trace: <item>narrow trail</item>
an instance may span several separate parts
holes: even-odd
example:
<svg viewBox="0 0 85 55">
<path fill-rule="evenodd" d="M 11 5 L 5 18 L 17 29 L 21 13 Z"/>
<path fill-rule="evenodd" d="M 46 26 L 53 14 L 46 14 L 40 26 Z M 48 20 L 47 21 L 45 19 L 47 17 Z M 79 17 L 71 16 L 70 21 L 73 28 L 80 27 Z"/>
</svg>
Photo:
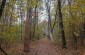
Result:
<svg viewBox="0 0 85 55">
<path fill-rule="evenodd" d="M 69 49 L 62 49 L 61 46 L 55 45 L 52 43 L 51 42 L 51 41 L 46 38 L 41 38 L 40 40 L 36 41 L 35 42 L 31 44 L 30 48 L 31 48 L 29 53 L 25 53 L 24 55 L 85 55 L 83 52 L 82 54 L 83 50 L 82 52 L 80 51 L 77 52 L 81 52 L 77 54 L 76 54 L 75 50 Z"/>
<path fill-rule="evenodd" d="M 33 45 L 32 44 L 31 48 L 32 46 L 31 51 L 28 55 L 60 55 L 59 52 L 59 50 L 57 46 L 57 50 L 51 42 L 49 42 L 51 41 L 46 38 L 43 38 L 37 41 L 36 42 L 33 47 Z M 32 51 L 32 49 L 33 49 L 33 50 Z M 27 55 L 27 54 L 26 53 L 26 55 Z"/>
</svg>

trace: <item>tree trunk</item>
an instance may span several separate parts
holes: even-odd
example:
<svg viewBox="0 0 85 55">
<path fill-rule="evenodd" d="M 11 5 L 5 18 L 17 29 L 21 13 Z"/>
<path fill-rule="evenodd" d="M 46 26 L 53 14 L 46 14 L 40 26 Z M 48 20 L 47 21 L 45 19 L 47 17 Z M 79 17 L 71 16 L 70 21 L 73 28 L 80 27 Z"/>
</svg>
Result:
<svg viewBox="0 0 85 55">
<path fill-rule="evenodd" d="M 3 10 L 5 6 L 6 0 L 2 0 L 2 3 L 0 7 L 0 19 L 2 16 Z M 1 43 L 0 46 L 0 51 L 2 52 L 6 55 L 8 55 L 1 47 Z"/>
<path fill-rule="evenodd" d="M 35 15 L 34 20 L 34 21 L 33 25 L 34 23 L 33 27 L 34 25 L 33 29 L 34 27 L 33 32 L 33 39 L 35 36 L 36 27 L 37 21 L 37 17 L 38 19 L 37 14 L 37 4 L 35 7 L 35 13 L 34 17 Z"/>
<path fill-rule="evenodd" d="M 29 18 L 27 17 L 25 25 L 25 31 L 24 44 L 24 50 L 25 52 L 29 52 L 30 48 L 30 29 Z"/>
<path fill-rule="evenodd" d="M 61 0 L 58 0 L 58 7 L 59 19 L 59 25 L 61 34 L 62 40 L 62 48 L 66 48 L 66 42 L 65 35 L 63 27 L 63 22 L 61 9 Z"/>
<path fill-rule="evenodd" d="M 82 28 L 80 37 L 81 39 L 81 46 L 84 46 L 84 42 L 85 34 L 85 23 L 83 24 L 81 25 L 83 25 Z"/>
<path fill-rule="evenodd" d="M 2 3 L 0 7 L 0 18 L 1 18 L 3 11 L 4 8 L 6 3 L 6 0 L 2 0 Z"/>
<path fill-rule="evenodd" d="M 54 39 L 53 38 L 52 29 L 53 31 L 51 21 L 50 11 L 50 8 L 49 3 L 52 3 L 50 2 L 52 1 L 48 0 L 48 2 L 46 2 L 47 9 L 48 17 L 48 36 L 49 36 L 51 41 L 53 42 Z"/>
<path fill-rule="evenodd" d="M 25 30 L 24 43 L 24 52 L 29 52 L 30 50 L 30 43 L 31 39 L 30 34 L 30 20 L 29 13 L 29 9 L 27 9 L 27 17 L 25 25 Z"/>
</svg>

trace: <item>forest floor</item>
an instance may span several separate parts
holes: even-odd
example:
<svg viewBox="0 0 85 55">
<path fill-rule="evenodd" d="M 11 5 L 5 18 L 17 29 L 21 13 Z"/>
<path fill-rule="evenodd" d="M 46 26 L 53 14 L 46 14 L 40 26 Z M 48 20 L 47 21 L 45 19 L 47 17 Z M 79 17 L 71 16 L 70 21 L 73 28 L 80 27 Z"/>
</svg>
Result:
<svg viewBox="0 0 85 55">
<path fill-rule="evenodd" d="M 7 46 L 2 46 L 3 50 L 9 55 L 22 55 L 23 53 L 23 44 L 19 43 L 16 43 L 12 45 L 8 48 L 6 49 L 5 47 Z M 0 55 L 6 55 L 1 51 L 0 51 Z"/>
<path fill-rule="evenodd" d="M 51 41 L 46 38 L 42 38 L 34 42 L 32 42 L 30 48 L 31 48 L 29 53 L 24 53 L 23 50 L 23 44 L 18 43 L 15 45 L 14 45 L 11 47 L 6 51 L 8 54 L 9 55 L 85 55 L 85 49 L 78 49 L 77 51 L 73 49 L 68 46 L 70 48 L 64 49 L 62 49 L 60 45 L 55 45 L 52 43 L 51 42 Z M 1 55 L 4 55 L 2 54 L 1 53 L 0 51 L 0 54 Z"/>
<path fill-rule="evenodd" d="M 65 49 L 62 49 L 61 46 L 57 45 L 55 45 L 52 43 L 51 42 L 51 41 L 46 38 L 41 38 L 41 39 L 37 41 L 32 44 L 31 45 L 31 49 L 29 53 L 25 53 L 24 55 L 85 55 L 84 52 L 85 52 L 84 49 L 75 50 L 73 49 L 67 49 L 69 48 Z"/>
</svg>

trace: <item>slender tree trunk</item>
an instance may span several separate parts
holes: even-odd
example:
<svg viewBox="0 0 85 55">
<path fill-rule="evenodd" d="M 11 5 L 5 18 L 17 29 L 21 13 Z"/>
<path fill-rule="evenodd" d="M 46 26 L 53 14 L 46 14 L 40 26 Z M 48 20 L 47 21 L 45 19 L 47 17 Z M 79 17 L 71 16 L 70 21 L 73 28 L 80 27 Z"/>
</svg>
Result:
<svg viewBox="0 0 85 55">
<path fill-rule="evenodd" d="M 58 12 L 56 8 L 56 11 L 55 18 L 52 29 L 52 33 L 53 33 L 55 25 L 56 25 L 56 21 L 58 16 Z"/>
<path fill-rule="evenodd" d="M 50 6 L 49 5 L 51 4 L 48 4 L 52 2 L 50 0 L 46 0 L 49 2 L 46 2 L 47 9 L 48 17 L 48 36 L 49 36 L 51 41 L 53 42 L 54 41 L 53 37 L 52 28 L 51 21 L 50 10 Z"/>
<path fill-rule="evenodd" d="M 0 7 L 0 19 L 2 16 L 3 10 L 5 6 L 6 0 L 2 0 L 2 3 Z M 0 51 L 4 53 L 5 55 L 9 55 L 1 48 L 1 42 L 0 45 Z M 2 30 L 3 32 L 3 29 Z"/>
<path fill-rule="evenodd" d="M 81 46 L 84 46 L 84 42 L 85 34 L 85 23 L 80 25 L 82 25 L 81 36 L 80 34 L 81 42 Z"/>
<path fill-rule="evenodd" d="M 48 24 L 49 28 L 48 26 L 49 30 L 49 36 L 51 41 L 53 42 L 53 36 L 52 31 L 51 20 L 50 16 L 50 12 L 49 10 L 49 15 L 47 16 L 49 16 L 48 20 Z"/>
<path fill-rule="evenodd" d="M 22 28 L 23 24 L 22 25 L 23 18 L 23 14 L 22 7 L 22 3 L 21 3 L 20 7 L 20 11 L 21 17 L 20 15 L 21 21 L 21 41 L 22 39 L 23 35 L 22 37 L 23 32 Z"/>
<path fill-rule="evenodd" d="M 31 23 L 32 17 L 32 8 L 29 9 L 29 13 L 30 25 L 30 39 L 32 39 L 32 30 L 31 32 L 32 25 L 32 21 Z"/>
<path fill-rule="evenodd" d="M 66 42 L 65 35 L 63 27 L 63 22 L 61 9 L 61 0 L 58 0 L 58 6 L 59 18 L 59 26 L 61 31 L 59 32 L 61 32 L 62 42 L 62 48 L 66 48 Z"/>
<path fill-rule="evenodd" d="M 37 31 L 38 29 L 38 9 L 37 12 L 36 16 L 37 14 Z"/>
<path fill-rule="evenodd" d="M 34 27 L 33 32 L 33 37 L 34 39 L 36 28 L 36 26 L 37 22 L 36 24 L 37 20 L 37 4 L 35 7 L 35 13 L 34 17 L 35 15 L 34 20 L 34 21 L 33 25 L 34 23 L 33 27 L 34 25 L 33 29 Z"/>
<path fill-rule="evenodd" d="M 49 10 L 48 13 L 48 19 L 49 31 L 49 35 L 52 42 L 53 42 L 53 38 L 52 31 L 51 19 L 50 14 L 50 8 L 47 10 Z"/>
<path fill-rule="evenodd" d="M 6 0 L 2 0 L 2 3 L 0 7 L 0 18 L 1 18 L 3 11 L 4 8 L 6 3 Z"/>
</svg>

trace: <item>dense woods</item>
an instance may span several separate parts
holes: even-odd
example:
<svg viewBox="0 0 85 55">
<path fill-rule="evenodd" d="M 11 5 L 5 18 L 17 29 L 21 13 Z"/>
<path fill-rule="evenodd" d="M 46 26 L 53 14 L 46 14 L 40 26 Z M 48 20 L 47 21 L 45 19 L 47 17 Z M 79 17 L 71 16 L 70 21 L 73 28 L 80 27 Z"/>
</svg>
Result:
<svg viewBox="0 0 85 55">
<path fill-rule="evenodd" d="M 0 55 L 85 55 L 85 1 L 83 0 L 0 0 Z"/>
</svg>

